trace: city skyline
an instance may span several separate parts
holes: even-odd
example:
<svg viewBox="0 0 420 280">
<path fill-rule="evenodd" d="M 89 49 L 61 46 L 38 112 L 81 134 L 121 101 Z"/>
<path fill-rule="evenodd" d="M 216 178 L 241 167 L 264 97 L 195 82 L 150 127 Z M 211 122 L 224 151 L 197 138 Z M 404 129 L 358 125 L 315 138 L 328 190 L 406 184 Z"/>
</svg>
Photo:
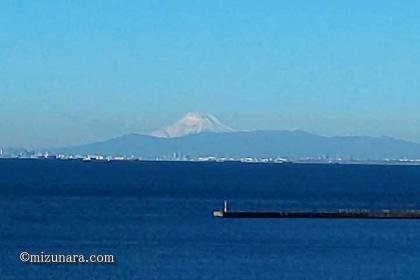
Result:
<svg viewBox="0 0 420 280">
<path fill-rule="evenodd" d="M 169 124 L 191 111 L 213 114 L 225 124 L 238 130 L 303 130 L 325 136 L 356 135 L 380 136 L 384 135 L 420 143 L 420 116 L 416 113 L 420 102 L 418 77 L 420 73 L 420 40 L 418 15 L 420 4 L 414 1 L 399 3 L 392 1 L 352 1 L 344 4 L 327 1 L 264 1 L 260 4 L 250 1 L 233 2 L 147 1 L 124 3 L 117 1 L 28 2 L 7 1 L 0 3 L 0 24 L 8 27 L 0 32 L 0 147 L 41 147 L 83 144 L 130 133 L 146 134 Z"/>
</svg>

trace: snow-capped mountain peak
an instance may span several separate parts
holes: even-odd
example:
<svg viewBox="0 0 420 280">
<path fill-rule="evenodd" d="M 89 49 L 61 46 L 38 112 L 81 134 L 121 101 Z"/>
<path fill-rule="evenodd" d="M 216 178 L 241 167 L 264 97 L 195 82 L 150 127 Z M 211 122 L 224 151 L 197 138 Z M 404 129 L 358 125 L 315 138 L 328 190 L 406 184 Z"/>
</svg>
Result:
<svg viewBox="0 0 420 280">
<path fill-rule="evenodd" d="M 184 136 L 190 134 L 196 134 L 204 132 L 213 132 L 217 133 L 230 132 L 234 131 L 233 129 L 223 124 L 214 116 L 210 114 L 203 114 L 195 112 L 190 112 L 180 119 L 173 124 L 166 127 L 157 131 L 153 131 L 150 135 L 157 137 L 163 137 L 168 138 L 179 137 Z"/>
</svg>

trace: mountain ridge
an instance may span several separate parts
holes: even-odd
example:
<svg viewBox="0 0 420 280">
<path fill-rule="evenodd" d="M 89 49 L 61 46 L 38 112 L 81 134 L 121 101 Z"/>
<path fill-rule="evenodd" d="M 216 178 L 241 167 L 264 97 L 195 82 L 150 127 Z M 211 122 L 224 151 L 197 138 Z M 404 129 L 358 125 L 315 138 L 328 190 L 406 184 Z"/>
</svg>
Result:
<svg viewBox="0 0 420 280">
<path fill-rule="evenodd" d="M 420 144 L 390 137 L 350 136 L 340 136 L 326 137 L 300 130 L 292 131 L 258 130 L 254 131 L 239 131 L 224 133 L 205 132 L 177 137 L 169 138 L 140 134 L 128 134 L 102 141 L 84 145 L 56 149 L 52 152 L 70 154 L 132 155 L 138 157 L 154 159 L 160 157 L 168 157 L 174 154 L 196 157 L 203 157 L 208 156 L 241 158 L 246 157 L 285 157 L 293 159 L 310 157 L 315 158 L 324 157 L 367 160 L 372 159 L 378 160 L 404 158 L 416 159 L 420 157 Z"/>
</svg>

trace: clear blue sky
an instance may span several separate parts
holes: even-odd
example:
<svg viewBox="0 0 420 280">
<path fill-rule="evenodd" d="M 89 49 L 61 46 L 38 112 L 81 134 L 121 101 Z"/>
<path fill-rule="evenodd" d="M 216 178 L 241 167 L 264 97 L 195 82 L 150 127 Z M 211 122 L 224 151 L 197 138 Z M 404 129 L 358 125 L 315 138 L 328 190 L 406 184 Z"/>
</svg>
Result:
<svg viewBox="0 0 420 280">
<path fill-rule="evenodd" d="M 2 0 L 0 6 L 0 146 L 58 146 L 83 143 L 131 132 L 145 133 L 173 121 L 189 111 L 210 112 L 232 127 L 239 129 L 302 129 L 324 135 L 386 135 L 420 142 L 420 1 L 128 1 L 34 1 Z"/>
</svg>

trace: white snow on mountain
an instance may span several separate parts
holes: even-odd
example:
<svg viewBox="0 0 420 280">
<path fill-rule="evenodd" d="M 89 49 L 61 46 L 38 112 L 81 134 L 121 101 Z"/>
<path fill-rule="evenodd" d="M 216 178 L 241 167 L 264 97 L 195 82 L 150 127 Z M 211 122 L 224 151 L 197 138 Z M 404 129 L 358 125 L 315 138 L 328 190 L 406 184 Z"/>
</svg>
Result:
<svg viewBox="0 0 420 280">
<path fill-rule="evenodd" d="M 173 124 L 163 128 L 164 129 L 157 130 L 150 133 L 151 136 L 168 138 L 179 137 L 191 134 L 196 134 L 204 132 L 211 132 L 218 133 L 231 132 L 235 131 L 233 129 L 223 124 L 214 116 L 210 114 L 203 114 L 195 112 L 190 112 L 180 119 Z"/>
</svg>

